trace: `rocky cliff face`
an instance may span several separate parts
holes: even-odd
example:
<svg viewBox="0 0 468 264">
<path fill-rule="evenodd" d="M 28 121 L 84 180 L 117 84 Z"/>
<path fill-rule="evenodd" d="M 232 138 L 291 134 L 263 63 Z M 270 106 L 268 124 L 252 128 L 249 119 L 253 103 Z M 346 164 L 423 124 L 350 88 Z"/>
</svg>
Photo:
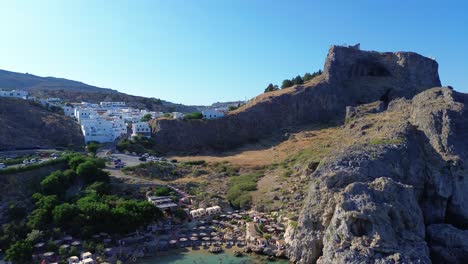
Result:
<svg viewBox="0 0 468 264">
<path fill-rule="evenodd" d="M 176 151 L 194 152 L 204 148 L 221 150 L 231 148 L 245 143 L 254 141 L 276 132 L 285 127 L 316 122 L 329 122 L 344 116 L 346 106 L 352 106 L 375 101 L 380 99 L 387 103 L 393 98 L 402 97 L 409 98 L 426 89 L 433 87 L 440 86 L 437 63 L 433 60 L 410 52 L 383 53 L 364 51 L 350 47 L 331 46 L 327 56 L 324 73 L 310 82 L 279 91 L 263 94 L 253 99 L 244 107 L 220 119 L 199 121 L 158 120 L 152 122 L 153 135 L 158 143 L 158 151 Z"/>
<path fill-rule="evenodd" d="M 65 147 L 71 146 L 78 147 L 84 145 L 84 139 L 78 124 L 74 122 L 71 118 L 55 113 L 49 111 L 41 107 L 24 100 L 7 98 L 0 98 L 0 149 L 17 148 L 28 148 L 38 146 L 47 146 L 52 147 L 56 146 Z"/>
<path fill-rule="evenodd" d="M 350 147 L 338 150 L 323 161 L 310 177 L 311 183 L 306 201 L 300 216 L 298 226 L 291 238 L 290 257 L 293 262 L 305 263 L 461 263 L 466 260 L 468 244 L 466 233 L 468 218 L 468 174 L 465 168 L 467 160 L 467 147 L 468 95 L 455 92 L 447 88 L 434 88 L 416 95 L 412 100 L 400 99 L 390 102 L 387 110 L 382 112 L 380 104 L 367 105 L 352 109 L 348 108 L 348 119 L 344 128 L 349 136 L 356 139 L 356 143 Z"/>
</svg>

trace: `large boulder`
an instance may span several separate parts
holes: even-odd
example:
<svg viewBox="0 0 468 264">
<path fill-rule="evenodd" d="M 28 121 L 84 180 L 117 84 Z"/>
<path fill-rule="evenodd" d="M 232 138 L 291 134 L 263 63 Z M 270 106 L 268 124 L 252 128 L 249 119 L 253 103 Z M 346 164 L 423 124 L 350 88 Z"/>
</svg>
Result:
<svg viewBox="0 0 468 264">
<path fill-rule="evenodd" d="M 427 240 L 424 230 L 426 226 L 442 223 L 465 229 L 468 222 L 466 207 L 468 203 L 468 174 L 464 166 L 466 159 L 466 119 L 468 115 L 465 104 L 468 96 L 445 88 L 434 88 L 417 95 L 412 100 L 400 99 L 392 101 L 385 112 L 373 111 L 378 104 L 362 106 L 348 111 L 351 117 L 344 128 L 350 140 L 354 140 L 354 144 L 344 149 L 338 149 L 323 160 L 317 170 L 311 176 L 311 183 L 303 209 L 300 215 L 297 229 L 290 244 L 290 258 L 293 262 L 304 263 L 365 263 L 369 262 L 384 263 L 431 263 L 426 244 L 433 250 L 432 243 L 438 243 L 447 246 L 442 239 Z M 460 253 L 454 253 L 455 258 L 459 260 Z"/>
</svg>

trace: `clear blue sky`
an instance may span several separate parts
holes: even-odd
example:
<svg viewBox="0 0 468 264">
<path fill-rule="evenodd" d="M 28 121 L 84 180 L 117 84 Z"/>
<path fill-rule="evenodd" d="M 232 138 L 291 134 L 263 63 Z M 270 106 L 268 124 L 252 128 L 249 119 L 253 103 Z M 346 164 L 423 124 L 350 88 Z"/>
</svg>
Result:
<svg viewBox="0 0 468 264">
<path fill-rule="evenodd" d="M 214 102 L 250 98 L 260 93 L 271 82 L 279 84 L 284 79 L 322 68 L 327 50 L 331 44 L 361 43 L 362 49 L 385 51 L 414 51 L 427 56 L 434 56 L 439 63 L 441 80 L 444 85 L 452 85 L 459 91 L 468 92 L 468 5 L 462 1 L 359 1 L 320 1 L 230 0 L 173 0 L 157 1 L 128 0 L 24 1 L 3 1 L 0 10 L 0 69 L 30 73 L 42 76 L 63 77 L 102 87 L 112 88 L 126 93 L 158 98 L 184 104 L 209 104 Z"/>
</svg>

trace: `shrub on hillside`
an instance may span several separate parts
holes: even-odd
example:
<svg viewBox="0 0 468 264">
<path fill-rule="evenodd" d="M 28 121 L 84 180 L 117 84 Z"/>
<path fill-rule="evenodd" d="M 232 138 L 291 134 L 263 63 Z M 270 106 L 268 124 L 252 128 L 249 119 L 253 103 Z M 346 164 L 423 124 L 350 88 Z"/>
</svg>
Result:
<svg viewBox="0 0 468 264">
<path fill-rule="evenodd" d="M 199 112 L 194 112 L 192 113 L 186 114 L 184 117 L 185 120 L 192 120 L 201 119 L 203 118 L 203 114 Z"/>
</svg>

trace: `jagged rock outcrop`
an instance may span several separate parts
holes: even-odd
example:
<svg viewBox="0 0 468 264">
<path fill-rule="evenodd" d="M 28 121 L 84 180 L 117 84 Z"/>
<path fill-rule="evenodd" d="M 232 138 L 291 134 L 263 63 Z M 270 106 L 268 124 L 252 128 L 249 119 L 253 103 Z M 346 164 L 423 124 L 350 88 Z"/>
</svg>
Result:
<svg viewBox="0 0 468 264">
<path fill-rule="evenodd" d="M 285 127 L 310 123 L 327 122 L 343 118 L 345 113 L 345 107 L 382 100 L 386 104 L 391 100 L 398 97 L 410 98 L 421 91 L 441 85 L 438 74 L 438 64 L 433 60 L 411 52 L 382 53 L 370 51 L 363 51 L 353 47 L 331 46 L 326 59 L 324 73 L 307 83 L 279 91 L 263 94 L 251 100 L 247 105 L 225 117 L 213 120 L 171 120 L 165 119 L 152 121 L 153 136 L 157 142 L 157 149 L 162 152 L 175 151 L 195 152 L 204 149 L 215 149 L 220 150 L 227 149 L 260 139 L 279 131 Z"/>
<path fill-rule="evenodd" d="M 468 242 L 463 235 L 455 236 L 457 228 L 464 229 L 468 221 L 466 210 L 468 190 L 468 173 L 463 165 L 467 162 L 466 151 L 467 147 L 466 130 L 468 95 L 455 92 L 447 88 L 434 88 L 416 95 L 412 100 L 400 99 L 390 102 L 387 110 L 383 112 L 375 111 L 379 104 L 365 105 L 355 109 L 348 109 L 350 117 L 344 128 L 355 144 L 345 149 L 338 150 L 323 161 L 311 176 L 311 184 L 290 249 L 290 260 L 300 263 L 432 263 L 452 263 L 453 259 L 461 261 Z M 456 249 L 444 253 L 441 248 L 449 248 L 454 244 Z M 447 230 L 438 231 L 441 223 Z M 424 227 L 428 227 L 429 239 Z"/>
</svg>

